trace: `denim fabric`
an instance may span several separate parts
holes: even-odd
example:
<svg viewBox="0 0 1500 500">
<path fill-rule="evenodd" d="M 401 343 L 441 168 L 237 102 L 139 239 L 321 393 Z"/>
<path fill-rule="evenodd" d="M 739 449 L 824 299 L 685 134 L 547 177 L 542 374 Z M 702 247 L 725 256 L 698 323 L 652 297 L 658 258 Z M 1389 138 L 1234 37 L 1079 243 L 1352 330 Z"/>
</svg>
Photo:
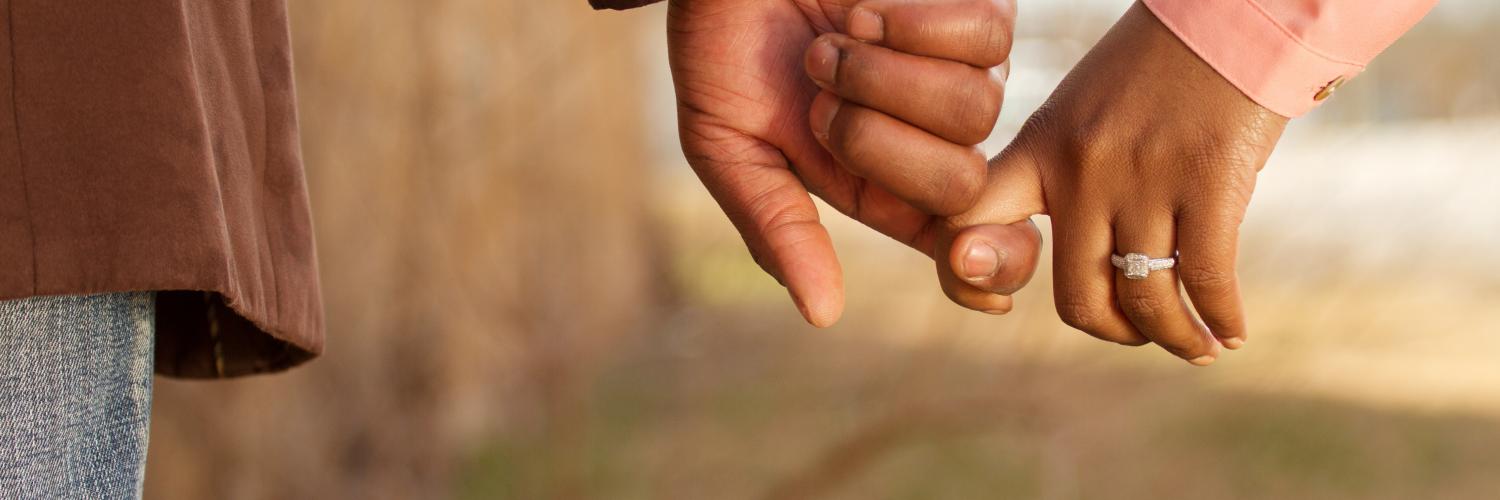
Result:
<svg viewBox="0 0 1500 500">
<path fill-rule="evenodd" d="M 0 499 L 109 499 L 141 497 L 146 452 L 154 353 L 155 294 L 147 292 L 81 296 L 39 297 L 0 302 Z"/>
</svg>

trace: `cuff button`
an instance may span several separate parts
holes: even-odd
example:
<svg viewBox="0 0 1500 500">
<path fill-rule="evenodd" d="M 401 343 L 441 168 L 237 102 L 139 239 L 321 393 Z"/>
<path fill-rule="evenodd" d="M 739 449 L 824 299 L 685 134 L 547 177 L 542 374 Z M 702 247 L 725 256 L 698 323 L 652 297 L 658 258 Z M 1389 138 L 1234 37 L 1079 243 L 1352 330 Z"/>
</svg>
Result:
<svg viewBox="0 0 1500 500">
<path fill-rule="evenodd" d="M 1321 102 L 1332 96 L 1338 88 L 1342 86 L 1348 80 L 1343 75 L 1326 84 L 1313 98 L 1315 102 Z"/>
</svg>

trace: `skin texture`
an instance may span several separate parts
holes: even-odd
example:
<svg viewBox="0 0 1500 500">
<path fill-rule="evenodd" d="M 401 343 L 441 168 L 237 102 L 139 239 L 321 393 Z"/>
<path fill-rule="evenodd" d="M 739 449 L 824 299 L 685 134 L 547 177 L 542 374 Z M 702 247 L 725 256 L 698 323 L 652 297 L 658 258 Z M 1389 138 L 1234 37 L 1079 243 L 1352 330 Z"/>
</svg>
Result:
<svg viewBox="0 0 1500 500">
<path fill-rule="evenodd" d="M 951 257 L 937 268 L 946 293 L 959 304 L 986 311 L 996 293 L 1014 292 L 1008 283 L 966 279 L 963 258 L 969 246 L 1006 238 L 1004 229 L 986 224 L 1011 224 L 1041 213 L 1051 215 L 1055 241 L 1055 300 L 1063 322 L 1101 339 L 1133 346 L 1153 342 L 1196 365 L 1208 365 L 1220 356 L 1220 345 L 1233 349 L 1243 345 L 1248 331 L 1235 270 L 1238 231 L 1258 176 L 1288 121 L 1252 102 L 1198 58 L 1144 8 L 1137 3 L 1069 75 L 1044 106 L 1033 115 L 1010 147 L 991 162 L 988 184 L 972 210 L 945 220 L 936 253 Z M 1169 256 L 1179 251 L 1179 264 L 1175 270 L 1153 272 L 1146 280 L 1128 280 L 1107 262 L 1110 254 L 1144 253 L 1153 257 Z M 1193 309 L 1180 297 L 1185 288 Z"/>
<path fill-rule="evenodd" d="M 688 161 L 741 234 L 756 261 L 789 290 L 804 318 L 818 327 L 834 324 L 843 309 L 842 275 L 832 244 L 810 195 L 816 195 L 841 212 L 929 255 L 934 255 L 939 216 L 968 211 L 984 186 L 988 169 L 983 154 L 975 147 L 993 128 L 1003 97 L 1004 68 L 998 68 L 1009 56 L 1014 8 L 1007 0 L 676 0 L 670 2 L 668 24 L 670 58 L 679 107 L 680 137 Z M 985 271 L 995 280 L 1019 287 L 1035 268 L 1023 254 L 1036 252 L 1034 228 L 1027 224 L 993 228 L 987 233 L 993 247 L 1011 257 Z M 1009 297 L 995 296 L 984 310 L 995 312 L 1009 310 Z"/>
</svg>

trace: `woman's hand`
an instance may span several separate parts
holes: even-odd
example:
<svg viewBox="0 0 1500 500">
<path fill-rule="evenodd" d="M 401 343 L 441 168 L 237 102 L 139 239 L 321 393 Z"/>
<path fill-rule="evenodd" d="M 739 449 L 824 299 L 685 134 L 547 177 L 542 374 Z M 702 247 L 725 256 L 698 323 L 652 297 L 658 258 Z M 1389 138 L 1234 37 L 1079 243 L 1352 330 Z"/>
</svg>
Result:
<svg viewBox="0 0 1500 500">
<path fill-rule="evenodd" d="M 1003 93 L 1004 71 L 993 68 L 1008 58 L 1013 13 L 1011 0 L 673 0 L 669 7 L 668 28 L 670 57 L 679 106 L 680 136 L 688 161 L 738 229 L 757 262 L 789 289 L 803 315 L 812 325 L 829 326 L 840 316 L 843 305 L 842 275 L 829 237 L 808 192 L 870 227 L 933 256 L 934 215 L 952 215 L 968 209 L 985 183 L 986 159 L 973 145 L 984 139 L 994 126 Z M 841 107 L 829 95 L 813 103 L 820 86 L 848 93 L 852 103 Z M 884 105 L 887 112 L 872 111 L 853 103 Z M 833 147 L 834 155 L 824 150 L 814 130 Z M 822 82 L 815 84 L 804 71 L 804 64 Z M 871 43 L 862 42 L 837 33 L 851 33 Z M 809 126 L 810 106 L 818 123 Z"/>
<path fill-rule="evenodd" d="M 973 249 L 1007 239 L 1005 228 L 975 225 L 1016 223 L 1036 214 L 1051 214 L 1055 244 L 1055 303 L 1063 321 L 1098 338 L 1127 345 L 1152 342 L 1197 365 L 1211 364 L 1220 354 L 1219 345 L 1237 349 L 1246 339 L 1246 321 L 1235 271 L 1238 228 L 1250 199 L 1258 172 L 1271 153 L 1287 121 L 1251 101 L 1194 54 L 1141 5 L 1137 3 L 1070 74 L 1004 153 L 992 160 L 989 185 L 974 209 L 947 220 L 938 254 L 950 256 L 937 267 L 946 293 L 957 303 L 978 310 L 991 310 L 1012 287 L 966 271 L 976 267 Z M 1178 256 L 1176 269 L 1152 272 L 1146 279 L 1130 280 L 1110 264 L 1110 254 L 1142 253 L 1155 258 Z M 1197 320 L 1181 297 L 1179 279 L 1202 321 Z"/>
</svg>

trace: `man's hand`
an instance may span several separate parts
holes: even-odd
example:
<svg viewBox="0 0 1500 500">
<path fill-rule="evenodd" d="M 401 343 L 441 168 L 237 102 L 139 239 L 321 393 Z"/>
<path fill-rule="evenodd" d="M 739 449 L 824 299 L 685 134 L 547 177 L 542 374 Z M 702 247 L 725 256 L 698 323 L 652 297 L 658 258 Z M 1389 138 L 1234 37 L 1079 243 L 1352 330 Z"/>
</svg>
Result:
<svg viewBox="0 0 1500 500">
<path fill-rule="evenodd" d="M 1251 101 L 1192 52 L 1138 3 L 1071 73 L 1005 152 L 991 162 L 990 184 L 973 210 L 947 220 L 938 244 L 947 261 L 938 263 L 940 278 L 950 299 L 974 309 L 987 309 L 997 293 L 1014 291 L 1008 286 L 966 272 L 968 248 L 1006 237 L 1001 226 L 969 226 L 1014 223 L 1045 212 L 1052 216 L 1055 244 L 1054 273 L 1056 305 L 1063 322 L 1102 339 L 1132 346 L 1152 342 L 1199 366 L 1214 362 L 1223 346 L 1236 349 L 1245 342 L 1247 331 L 1235 270 L 1238 229 L 1259 173 L 1288 121 Z M 1178 252 L 1176 269 L 1152 272 L 1145 280 L 1129 280 L 1110 264 L 1110 254 L 1144 253 L 1152 257 L 1169 257 Z M 1179 278 L 1202 321 L 1196 319 L 1179 293 Z"/>
<path fill-rule="evenodd" d="M 1004 70 L 995 68 L 1008 59 L 1014 10 L 1008 0 L 672 0 L 668 17 L 669 51 L 679 106 L 680 135 L 688 161 L 740 232 L 756 261 L 788 289 L 805 318 L 815 326 L 831 326 L 843 312 L 842 274 L 830 238 L 808 193 L 815 194 L 838 210 L 929 255 L 934 255 L 934 215 L 952 215 L 968 209 L 984 184 L 986 164 L 976 145 L 993 129 L 1003 95 Z M 1010 234 L 991 239 L 997 253 L 1010 252 Z M 996 280 L 1007 280 L 1006 273 L 990 269 Z M 1006 302 L 990 311 L 1009 310 Z"/>
</svg>

